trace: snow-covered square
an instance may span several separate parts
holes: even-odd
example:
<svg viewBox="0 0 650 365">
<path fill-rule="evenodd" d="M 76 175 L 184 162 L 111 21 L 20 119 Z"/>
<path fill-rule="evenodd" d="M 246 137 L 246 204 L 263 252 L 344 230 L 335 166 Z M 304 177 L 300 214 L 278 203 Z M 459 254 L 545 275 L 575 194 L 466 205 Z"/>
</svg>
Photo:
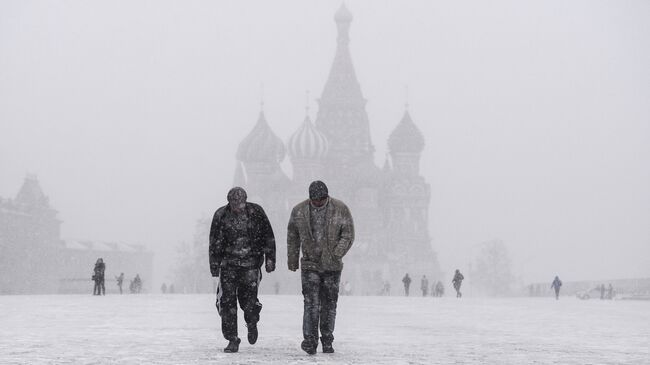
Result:
<svg viewBox="0 0 650 365">
<path fill-rule="evenodd" d="M 240 311 L 239 334 L 243 341 L 238 354 L 222 353 L 227 342 L 222 338 L 213 295 L 110 295 L 103 297 L 79 295 L 54 295 L 50 296 L 0 296 L 0 364 L 191 364 L 196 363 L 249 364 L 647 364 L 650 360 L 650 303 L 643 301 L 583 301 L 563 296 L 559 301 L 549 298 L 509 298 L 505 299 L 342 296 L 339 301 L 334 346 L 337 353 L 310 356 L 301 351 L 302 296 L 260 296 L 264 307 L 259 325 L 260 337 L 255 346 L 246 343 L 246 332 Z"/>
</svg>

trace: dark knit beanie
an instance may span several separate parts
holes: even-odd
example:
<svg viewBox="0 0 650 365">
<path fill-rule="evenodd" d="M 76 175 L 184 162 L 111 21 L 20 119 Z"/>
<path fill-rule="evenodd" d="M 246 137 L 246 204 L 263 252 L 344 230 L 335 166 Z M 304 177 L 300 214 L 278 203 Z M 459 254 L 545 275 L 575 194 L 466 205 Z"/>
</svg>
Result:
<svg viewBox="0 0 650 365">
<path fill-rule="evenodd" d="M 319 200 L 328 197 L 328 189 L 325 183 L 319 180 L 311 183 L 309 187 L 309 198 L 312 200 Z"/>
</svg>

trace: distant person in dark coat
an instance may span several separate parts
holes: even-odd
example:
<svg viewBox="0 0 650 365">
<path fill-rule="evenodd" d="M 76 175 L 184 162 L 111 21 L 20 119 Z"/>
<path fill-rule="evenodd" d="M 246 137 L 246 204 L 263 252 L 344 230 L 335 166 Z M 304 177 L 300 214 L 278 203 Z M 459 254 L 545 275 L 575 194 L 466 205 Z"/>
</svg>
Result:
<svg viewBox="0 0 650 365">
<path fill-rule="evenodd" d="M 131 292 L 134 293 L 140 293 L 142 289 L 142 281 L 138 273 L 132 281 L 131 284 Z"/>
<path fill-rule="evenodd" d="M 424 274 L 421 280 L 421 286 L 422 296 L 425 297 L 427 296 L 428 292 L 429 283 L 427 278 Z"/>
<path fill-rule="evenodd" d="M 95 284 L 94 286 L 93 295 L 105 295 L 105 285 L 104 276 L 106 267 L 104 262 L 102 258 L 98 258 L 95 265 L 93 279 Z"/>
<path fill-rule="evenodd" d="M 457 295 L 457 299 L 458 298 L 462 297 L 462 293 L 460 291 L 461 286 L 464 279 L 464 277 L 457 268 L 455 274 L 452 280 L 453 286 L 456 291 Z"/>
<path fill-rule="evenodd" d="M 167 286 L 164 282 L 161 286 L 161 290 L 162 294 L 166 294 L 167 290 Z"/>
<path fill-rule="evenodd" d="M 124 293 L 123 292 L 122 288 L 124 277 L 124 273 L 121 273 L 120 275 L 116 277 L 117 285 L 119 289 L 120 294 Z"/>
<path fill-rule="evenodd" d="M 613 287 L 611 283 L 610 282 L 608 287 L 607 294 L 607 298 L 611 300 L 614 296 L 614 292 Z"/>
<path fill-rule="evenodd" d="M 406 273 L 402 280 L 402 281 L 404 285 L 405 296 L 409 297 L 409 290 L 411 282 L 412 281 L 408 273 Z"/>
<path fill-rule="evenodd" d="M 553 281 L 551 286 L 554 290 L 555 291 L 556 299 L 557 300 L 559 299 L 559 295 L 560 289 L 562 285 L 562 281 L 560 280 L 558 276 L 556 276 Z"/>
<path fill-rule="evenodd" d="M 601 300 L 605 299 L 605 285 L 603 284 L 601 284 L 599 288 L 600 290 L 600 298 Z"/>
<path fill-rule="evenodd" d="M 438 297 L 442 297 L 444 294 L 444 286 L 442 282 L 440 281 L 438 281 L 436 285 L 436 296 Z"/>
<path fill-rule="evenodd" d="M 244 312 L 244 318 L 248 332 L 248 343 L 255 344 L 258 337 L 258 323 L 262 306 L 258 299 L 259 284 L 262 278 L 261 266 L 265 266 L 267 274 L 275 270 L 276 254 L 276 246 L 272 227 L 262 207 L 257 204 L 247 202 L 247 193 L 242 187 L 234 187 L 227 194 L 228 204 L 219 208 L 214 214 L 209 235 L 209 260 L 212 277 L 219 278 L 217 293 L 217 310 L 221 318 L 221 327 L 224 338 L 229 341 L 223 352 L 232 353 L 238 352 L 240 342 L 237 323 L 237 302 Z"/>
</svg>

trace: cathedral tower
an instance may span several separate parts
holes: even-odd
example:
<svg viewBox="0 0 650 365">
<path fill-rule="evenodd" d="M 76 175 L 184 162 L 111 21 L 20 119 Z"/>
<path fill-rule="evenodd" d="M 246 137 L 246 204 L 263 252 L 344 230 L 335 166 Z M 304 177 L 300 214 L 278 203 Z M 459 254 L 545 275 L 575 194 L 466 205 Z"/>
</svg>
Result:
<svg viewBox="0 0 650 365">
<path fill-rule="evenodd" d="M 365 109 L 366 101 L 362 94 L 352 61 L 349 46 L 349 31 L 353 16 L 343 4 L 335 15 L 334 19 L 336 23 L 338 32 L 336 52 L 328 78 L 319 101 L 319 108 L 316 120 L 316 126 L 327 138 L 329 142 L 329 151 L 326 161 L 326 166 L 332 185 L 345 187 L 347 185 L 337 178 L 359 169 L 369 169 L 373 163 L 374 146 L 371 141 L 368 116 Z"/>
<path fill-rule="evenodd" d="M 235 178 L 236 183 L 242 183 L 248 194 L 249 201 L 261 204 L 264 208 L 272 223 L 280 223 L 286 217 L 286 191 L 289 185 L 289 179 L 282 170 L 280 164 L 284 159 L 286 152 L 284 144 L 280 138 L 272 131 L 265 118 L 263 111 L 260 112 L 257 122 L 252 131 L 240 143 L 236 156 L 238 163 Z M 239 163 L 243 164 L 243 172 Z"/>
</svg>

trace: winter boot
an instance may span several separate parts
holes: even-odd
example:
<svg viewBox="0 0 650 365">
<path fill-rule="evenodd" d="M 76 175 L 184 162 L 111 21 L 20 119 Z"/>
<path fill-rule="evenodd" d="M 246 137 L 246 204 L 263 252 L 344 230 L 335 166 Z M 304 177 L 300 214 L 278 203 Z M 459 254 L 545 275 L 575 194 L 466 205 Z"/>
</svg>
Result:
<svg viewBox="0 0 650 365">
<path fill-rule="evenodd" d="M 325 353 L 332 353 L 336 352 L 334 350 L 331 342 L 322 342 L 322 352 Z"/>
<path fill-rule="evenodd" d="M 247 337 L 250 344 L 255 344 L 258 338 L 258 331 L 256 323 L 251 323 L 246 325 L 248 329 L 248 333 Z"/>
<path fill-rule="evenodd" d="M 241 341 L 239 338 L 234 339 L 236 340 L 230 340 L 229 343 L 225 349 L 224 347 L 224 352 L 229 353 L 234 353 L 238 352 L 239 345 Z"/>
<path fill-rule="evenodd" d="M 316 350 L 317 344 L 314 343 L 314 342 L 307 340 L 303 340 L 301 344 L 301 349 L 305 351 L 307 354 L 312 355 L 316 354 Z"/>
</svg>

